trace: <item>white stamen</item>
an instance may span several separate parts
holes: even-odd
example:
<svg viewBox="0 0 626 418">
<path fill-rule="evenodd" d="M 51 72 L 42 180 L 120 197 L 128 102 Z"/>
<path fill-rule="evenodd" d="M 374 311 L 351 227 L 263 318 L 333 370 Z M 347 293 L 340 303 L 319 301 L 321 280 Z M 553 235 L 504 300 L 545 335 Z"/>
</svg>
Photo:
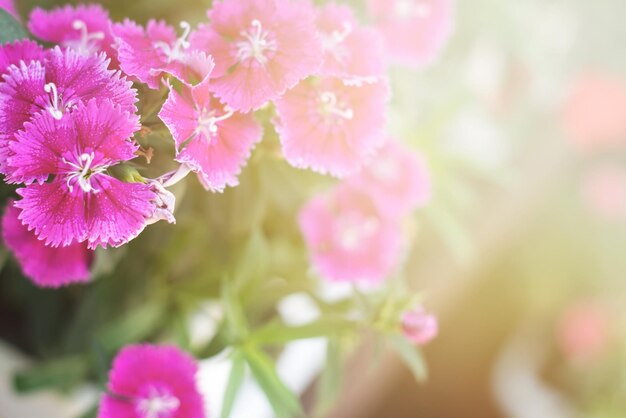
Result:
<svg viewBox="0 0 626 418">
<path fill-rule="evenodd" d="M 347 250 L 356 250 L 362 242 L 376 232 L 378 225 L 377 219 L 373 218 L 369 218 L 364 221 L 355 222 L 355 219 L 345 219 L 339 228 L 339 235 L 338 237 L 341 247 Z"/>
<path fill-rule="evenodd" d="M 150 394 L 147 398 L 140 399 L 137 405 L 137 412 L 144 418 L 164 418 L 165 416 L 169 416 L 180 407 L 180 401 L 176 397 L 166 393 L 160 393 L 155 389 L 151 387 Z"/>
<path fill-rule="evenodd" d="M 197 132 L 205 135 L 210 141 L 211 137 L 217 133 L 218 129 L 217 123 L 228 119 L 233 116 L 234 110 L 227 106 L 224 106 L 224 114 L 220 116 L 216 116 L 213 111 L 209 112 L 203 112 L 200 117 L 198 121 L 198 125 Z"/>
<path fill-rule="evenodd" d="M 66 42 L 66 45 L 74 49 L 80 53 L 86 55 L 92 54 L 98 50 L 98 48 L 94 41 L 104 40 L 105 34 L 99 31 L 97 32 L 89 33 L 86 23 L 83 21 L 78 19 L 73 21 L 72 25 L 73 29 L 80 31 L 80 39 Z"/>
<path fill-rule="evenodd" d="M 78 164 L 67 160 L 63 157 L 63 162 L 76 170 L 69 173 L 66 180 L 66 183 L 70 192 L 73 192 L 73 188 L 72 181 L 76 179 L 76 181 L 81 188 L 86 193 L 93 192 L 97 194 L 100 190 L 94 188 L 90 183 L 90 179 L 93 175 L 103 173 L 106 169 L 106 167 L 91 168 L 91 166 L 95 157 L 93 153 L 88 154 L 83 152 L 78 158 Z"/>
<path fill-rule="evenodd" d="M 339 106 L 337 98 L 335 94 L 331 92 L 324 92 L 320 94 L 320 99 L 323 105 L 322 108 L 322 112 L 326 114 L 334 115 L 347 120 L 351 120 L 354 116 L 353 110 L 349 108 L 342 108 Z"/>
<path fill-rule="evenodd" d="M 160 49 L 164 52 L 168 59 L 168 63 L 174 61 L 182 59 L 184 55 L 184 51 L 190 47 L 190 42 L 186 39 L 189 37 L 191 30 L 191 25 L 185 21 L 181 21 L 180 26 L 183 30 L 182 35 L 175 41 L 173 45 L 167 43 L 162 41 L 155 42 L 154 45 L 155 47 Z"/>
<path fill-rule="evenodd" d="M 47 110 L 51 113 L 52 117 L 58 120 L 62 119 L 63 115 L 63 111 L 60 108 L 60 104 L 58 92 L 56 85 L 51 82 L 44 85 L 44 91 L 47 93 L 52 95 L 50 104 Z"/>
<path fill-rule="evenodd" d="M 250 58 L 255 59 L 259 64 L 263 65 L 267 63 L 268 59 L 265 52 L 276 52 L 277 48 L 276 40 L 268 39 L 269 33 L 263 30 L 261 22 L 255 19 L 251 23 L 251 28 L 240 33 L 245 39 L 234 44 L 238 48 L 237 57 L 240 62 Z"/>
</svg>

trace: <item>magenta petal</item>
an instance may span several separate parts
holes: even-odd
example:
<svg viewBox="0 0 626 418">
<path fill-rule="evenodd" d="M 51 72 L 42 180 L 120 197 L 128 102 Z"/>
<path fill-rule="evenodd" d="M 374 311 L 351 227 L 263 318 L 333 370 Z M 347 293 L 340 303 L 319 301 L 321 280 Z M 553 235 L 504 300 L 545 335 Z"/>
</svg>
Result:
<svg viewBox="0 0 626 418">
<path fill-rule="evenodd" d="M 5 73 L 7 69 L 10 65 L 18 65 L 22 60 L 26 63 L 35 60 L 43 60 L 45 57 L 45 53 L 43 48 L 35 42 L 27 39 L 19 40 L 0 46 L 0 74 Z"/>
<path fill-rule="evenodd" d="M 167 406 L 161 415 L 179 418 L 206 418 L 203 398 L 198 389 L 196 381 L 197 367 L 195 360 L 187 354 L 174 346 L 144 345 L 128 346 L 121 350 L 116 357 L 109 375 L 108 391 L 113 395 L 104 395 L 100 404 L 98 418 L 135 418 L 140 416 L 137 411 L 141 408 L 141 402 L 156 398 L 161 398 Z M 130 402 L 119 397 L 131 398 Z"/>
<path fill-rule="evenodd" d="M 186 141 L 190 139 L 195 132 L 198 126 L 198 117 L 192 97 L 189 89 L 183 89 L 183 95 L 172 88 L 169 93 L 168 97 L 159 113 L 160 118 L 168 128 L 174 140 L 177 149 L 183 145 Z"/>
<path fill-rule="evenodd" d="M 93 254 L 87 249 L 85 244 L 72 244 L 68 246 L 55 248 L 47 246 L 35 236 L 33 232 L 28 230 L 18 218 L 20 211 L 13 206 L 13 202 L 10 200 L 2 220 L 2 233 L 4 242 L 13 253 L 21 266 L 24 274 L 32 280 L 37 286 L 54 288 L 74 283 L 80 283 L 87 282 L 89 278 L 89 267 Z"/>
<path fill-rule="evenodd" d="M 19 21 L 20 19 L 19 15 L 15 6 L 15 4 L 13 0 L 0 0 L 0 9 L 2 9 L 6 11 L 10 14 L 17 20 Z"/>
<path fill-rule="evenodd" d="M 125 183 L 106 175 L 98 175 L 93 181 L 94 187 L 99 191 L 95 193 L 88 193 L 85 198 L 85 214 L 88 224 L 88 248 L 95 249 L 99 244 L 103 247 L 109 245 L 117 247 L 126 243 L 134 238 L 145 228 L 147 219 L 151 217 L 155 210 L 153 201 L 156 197 L 147 184 L 139 183 Z"/>
</svg>

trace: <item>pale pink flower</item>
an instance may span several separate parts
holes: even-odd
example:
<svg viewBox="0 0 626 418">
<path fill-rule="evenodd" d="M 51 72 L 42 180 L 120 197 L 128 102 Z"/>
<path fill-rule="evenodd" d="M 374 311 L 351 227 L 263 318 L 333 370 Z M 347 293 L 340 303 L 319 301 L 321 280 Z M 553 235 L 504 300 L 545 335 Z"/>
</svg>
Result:
<svg viewBox="0 0 626 418">
<path fill-rule="evenodd" d="M 317 19 L 317 26 L 321 36 L 324 53 L 324 58 L 322 66 L 319 71 L 319 75 L 338 77 L 350 83 L 359 84 L 363 82 L 374 82 L 386 72 L 386 62 L 384 58 L 383 41 L 379 32 L 373 29 L 362 27 L 356 19 L 351 8 L 346 5 L 339 5 L 335 3 L 329 3 L 321 9 Z"/>
<path fill-rule="evenodd" d="M 98 418 L 206 418 L 204 401 L 198 389 L 196 378 L 198 368 L 196 362 L 191 356 L 174 346 L 164 346 L 144 344 L 128 346 L 121 350 L 115 358 L 109 375 L 108 392 L 101 399 Z"/>
<path fill-rule="evenodd" d="M 389 98 L 389 87 L 385 79 L 372 83 L 358 86 L 348 85 L 338 78 L 311 78 L 303 81 L 275 102 L 279 119 L 276 127 L 279 134 L 284 155 L 290 164 L 299 168 L 308 168 L 321 173 L 342 177 L 357 172 L 385 141 L 386 106 Z"/>
<path fill-rule="evenodd" d="M 431 197 L 431 179 L 429 169 L 423 156 L 393 139 L 389 139 L 379 151 L 361 171 L 345 180 L 354 186 L 370 194 L 377 203 L 381 211 L 391 216 L 404 216 L 411 211 L 428 203 Z"/>
<path fill-rule="evenodd" d="M 180 94 L 172 88 L 159 116 L 170 130 L 176 146 L 176 160 L 198 174 L 199 181 L 207 190 L 222 191 L 228 186 L 236 186 L 238 182 L 238 175 L 248 159 L 254 146 L 262 137 L 262 128 L 255 120 L 253 115 L 240 113 L 223 104 L 207 90 L 207 84 L 203 83 L 195 87 L 183 87 Z"/>
<path fill-rule="evenodd" d="M 365 193 L 341 184 L 329 193 L 315 197 L 303 208 L 299 216 L 299 222 L 313 265 L 321 276 L 332 281 L 341 281 L 379 283 L 393 273 L 401 259 L 404 243 L 402 231 L 397 220 L 381 215 L 375 203 Z"/>
<path fill-rule="evenodd" d="M 562 315 L 557 324 L 556 336 L 559 347 L 569 360 L 577 362 L 586 362 L 595 360 L 607 351 L 611 338 L 611 326 L 612 319 L 607 310 L 595 302 L 585 301 L 576 303 L 569 307 Z"/>
<path fill-rule="evenodd" d="M 423 345 L 429 342 L 437 336 L 438 332 L 438 321 L 436 316 L 428 313 L 421 307 L 417 307 L 402 314 L 401 323 L 402 330 L 406 338 L 408 339 L 416 345 Z"/>
<path fill-rule="evenodd" d="M 153 89 L 159 89 L 161 81 L 166 74 L 171 74 L 186 84 L 194 85 L 203 81 L 210 73 L 213 67 L 213 60 L 203 52 L 190 50 L 190 45 L 188 39 L 192 27 L 186 22 L 181 22 L 182 35 L 178 37 L 174 28 L 161 21 L 150 20 L 147 24 L 145 29 L 134 22 L 127 19 L 123 23 L 113 25 L 113 31 L 116 41 L 116 46 L 121 69 L 127 74 L 136 78 Z"/>
<path fill-rule="evenodd" d="M 110 28 L 111 23 L 108 12 L 99 5 L 94 4 L 86 5 L 82 4 L 77 6 L 65 5 L 48 11 L 38 7 L 32 10 L 28 25 L 29 30 L 38 38 L 45 41 L 55 43 L 65 47 L 71 48 L 84 55 L 92 55 L 102 51 L 113 61 L 112 66 L 117 67 L 115 50 L 113 48 L 113 39 Z"/>
<path fill-rule="evenodd" d="M 392 62 L 415 68 L 421 68 L 432 63 L 438 58 L 451 35 L 454 27 L 454 0 L 369 0 L 370 11 L 377 26 L 385 39 L 385 50 Z"/>
<path fill-rule="evenodd" d="M 576 148 L 583 152 L 591 152 L 596 150 L 620 148 L 626 146 L 626 83 L 622 80 L 609 74 L 595 73 L 589 73 L 580 76 L 573 84 L 563 109 L 561 122 L 566 135 Z"/>
<path fill-rule="evenodd" d="M 216 0 L 208 14 L 210 25 L 201 25 L 191 38 L 192 48 L 208 52 L 215 58 L 216 68 L 212 75 L 215 79 L 211 86 L 216 96 L 233 109 L 246 113 L 262 106 L 268 101 L 277 99 L 288 89 L 294 86 L 301 80 L 317 71 L 321 63 L 322 55 L 321 43 L 314 26 L 315 12 L 309 1 L 287 0 Z"/>
<path fill-rule="evenodd" d="M 89 269 L 93 256 L 93 252 L 88 250 L 86 243 L 75 243 L 68 246 L 55 248 L 47 246 L 40 240 L 18 219 L 20 210 L 13 206 L 14 201 L 10 200 L 6 208 L 2 221 L 2 237 L 7 248 L 12 252 L 22 268 L 24 275 L 31 279 L 37 286 L 54 288 L 76 283 L 88 282 L 90 274 Z"/>
<path fill-rule="evenodd" d="M 626 168 L 619 165 L 606 163 L 594 167 L 585 173 L 582 184 L 582 196 L 585 204 L 593 213 L 601 218 L 611 221 L 618 221 L 626 219 Z"/>
</svg>

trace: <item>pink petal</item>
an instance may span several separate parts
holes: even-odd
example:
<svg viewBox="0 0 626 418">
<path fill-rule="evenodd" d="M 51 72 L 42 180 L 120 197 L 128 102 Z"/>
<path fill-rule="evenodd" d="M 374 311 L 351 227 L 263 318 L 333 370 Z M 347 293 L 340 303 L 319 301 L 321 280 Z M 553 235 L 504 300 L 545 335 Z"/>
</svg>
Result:
<svg viewBox="0 0 626 418">
<path fill-rule="evenodd" d="M 6 73 L 7 70 L 10 65 L 19 65 L 20 61 L 24 61 L 27 65 L 30 61 L 37 60 L 43 61 L 45 57 L 45 53 L 43 48 L 35 42 L 27 39 L 19 40 L 0 46 L 0 74 Z"/>
</svg>

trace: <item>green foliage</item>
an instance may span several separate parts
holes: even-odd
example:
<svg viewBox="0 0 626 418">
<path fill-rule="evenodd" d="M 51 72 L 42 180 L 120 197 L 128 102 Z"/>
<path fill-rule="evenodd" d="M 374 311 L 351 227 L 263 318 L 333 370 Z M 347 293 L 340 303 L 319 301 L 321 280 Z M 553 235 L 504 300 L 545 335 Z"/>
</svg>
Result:
<svg viewBox="0 0 626 418">
<path fill-rule="evenodd" d="M 0 44 L 2 44 L 16 40 L 26 38 L 28 38 L 28 34 L 22 25 L 17 21 L 7 12 L 4 9 L 0 8 Z"/>
<path fill-rule="evenodd" d="M 401 335 L 393 335 L 388 337 L 388 341 L 407 366 L 411 371 L 417 381 L 423 381 L 427 379 L 428 374 L 427 367 L 420 350 L 416 348 L 414 344 L 413 344 Z"/>
</svg>

